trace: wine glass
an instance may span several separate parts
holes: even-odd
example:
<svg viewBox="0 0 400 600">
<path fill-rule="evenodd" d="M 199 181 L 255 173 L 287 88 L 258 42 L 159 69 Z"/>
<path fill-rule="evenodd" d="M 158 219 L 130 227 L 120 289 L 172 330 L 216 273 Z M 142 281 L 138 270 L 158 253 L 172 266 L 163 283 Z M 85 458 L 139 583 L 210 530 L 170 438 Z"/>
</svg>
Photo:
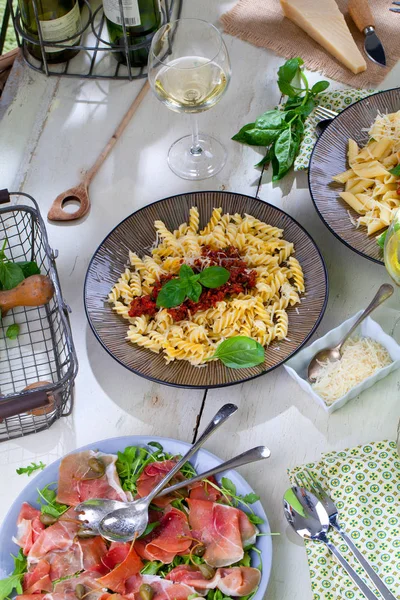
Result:
<svg viewBox="0 0 400 600">
<path fill-rule="evenodd" d="M 227 88 L 231 73 L 229 57 L 226 47 L 219 31 L 212 24 L 202 20 L 188 18 L 168 23 L 159 29 L 153 38 L 149 54 L 148 71 L 149 82 L 157 98 L 171 110 L 180 113 L 188 113 L 192 115 L 192 134 L 180 138 L 169 148 L 168 163 L 172 171 L 182 179 L 199 180 L 211 177 L 222 169 L 226 161 L 226 150 L 220 142 L 211 136 L 199 133 L 196 114 L 212 108 L 221 98 Z"/>
</svg>

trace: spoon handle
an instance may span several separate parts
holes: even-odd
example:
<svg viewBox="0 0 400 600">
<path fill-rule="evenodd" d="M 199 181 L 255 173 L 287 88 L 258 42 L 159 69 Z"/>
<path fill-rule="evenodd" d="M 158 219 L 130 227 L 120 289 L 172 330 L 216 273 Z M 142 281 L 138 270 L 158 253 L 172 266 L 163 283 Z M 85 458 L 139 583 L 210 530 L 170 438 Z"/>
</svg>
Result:
<svg viewBox="0 0 400 600">
<path fill-rule="evenodd" d="M 393 294 L 394 290 L 393 286 L 389 284 L 382 284 L 373 299 L 354 324 L 349 331 L 344 337 L 338 346 L 339 352 L 347 340 L 366 317 L 372 312 L 381 304 L 385 301 Z"/>
<path fill-rule="evenodd" d="M 158 495 L 158 497 L 166 495 L 192 484 L 227 470 L 236 468 L 243 465 L 269 458 L 270 454 L 270 450 L 264 446 L 260 446 L 251 449 L 209 470 L 190 479 L 185 480 L 176 484 L 163 489 Z"/>
<path fill-rule="evenodd" d="M 350 565 L 347 561 L 342 555 L 333 543 L 327 539 L 323 540 L 326 545 L 332 554 L 336 557 L 338 561 L 347 572 L 348 574 L 364 595 L 367 600 L 377 600 L 377 597 L 364 582 Z"/>
<path fill-rule="evenodd" d="M 360 563 L 380 593 L 384 600 L 396 600 L 395 596 L 393 595 L 382 580 L 369 563 L 353 542 L 350 536 L 339 526 L 339 528 L 335 527 L 344 540 Z"/>
<path fill-rule="evenodd" d="M 148 505 L 155 498 L 172 478 L 197 451 L 216 430 L 233 414 L 237 411 L 238 407 L 233 404 L 226 404 L 218 411 L 203 433 L 197 441 L 173 468 L 155 487 L 146 498 Z"/>
</svg>

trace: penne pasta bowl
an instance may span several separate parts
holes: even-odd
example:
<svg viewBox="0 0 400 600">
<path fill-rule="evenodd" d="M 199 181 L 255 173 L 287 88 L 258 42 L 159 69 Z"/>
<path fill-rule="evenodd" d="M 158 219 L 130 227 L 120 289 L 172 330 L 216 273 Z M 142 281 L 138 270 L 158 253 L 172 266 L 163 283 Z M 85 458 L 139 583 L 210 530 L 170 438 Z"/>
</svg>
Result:
<svg viewBox="0 0 400 600">
<path fill-rule="evenodd" d="M 376 237 L 383 232 L 390 223 L 390 216 L 393 206 L 382 206 L 385 213 L 381 218 L 365 218 L 364 207 L 369 204 L 368 210 L 373 210 L 374 200 L 383 198 L 385 194 L 392 197 L 394 206 L 398 205 L 400 198 L 396 198 L 397 177 L 389 174 L 387 170 L 397 165 L 398 152 L 390 155 L 391 150 L 385 146 L 385 140 L 372 142 L 375 146 L 369 162 L 364 162 L 361 170 L 353 165 L 359 160 L 369 158 L 364 148 L 369 139 L 368 132 L 378 116 L 394 113 L 400 110 L 400 88 L 375 93 L 351 105 L 342 111 L 325 130 L 316 142 L 310 161 L 309 172 L 309 187 L 312 199 L 319 216 L 331 232 L 343 243 L 362 256 L 383 266 L 383 250 L 377 243 Z M 377 177 L 383 194 L 378 198 L 367 192 Z M 356 223 L 360 215 L 368 222 L 368 226 Z M 349 186 L 349 177 L 353 178 Z M 355 170 L 351 169 L 351 162 Z"/>
</svg>

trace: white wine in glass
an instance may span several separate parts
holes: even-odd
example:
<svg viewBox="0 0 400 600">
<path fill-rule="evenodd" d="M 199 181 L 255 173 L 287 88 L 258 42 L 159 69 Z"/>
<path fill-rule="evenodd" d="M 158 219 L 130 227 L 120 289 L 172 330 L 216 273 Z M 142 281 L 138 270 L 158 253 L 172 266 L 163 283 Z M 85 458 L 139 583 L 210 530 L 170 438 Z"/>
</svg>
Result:
<svg viewBox="0 0 400 600">
<path fill-rule="evenodd" d="M 182 178 L 196 180 L 208 178 L 219 172 L 226 162 L 226 151 L 220 142 L 211 136 L 199 133 L 195 114 L 210 109 L 220 100 L 228 85 L 230 78 L 230 66 L 228 54 L 220 33 L 212 24 L 196 19 L 182 19 L 163 26 L 156 34 L 153 39 L 149 57 L 149 81 L 158 99 L 175 112 L 192 114 L 193 135 L 184 136 L 171 146 L 168 156 L 168 163 L 172 171 Z"/>
</svg>

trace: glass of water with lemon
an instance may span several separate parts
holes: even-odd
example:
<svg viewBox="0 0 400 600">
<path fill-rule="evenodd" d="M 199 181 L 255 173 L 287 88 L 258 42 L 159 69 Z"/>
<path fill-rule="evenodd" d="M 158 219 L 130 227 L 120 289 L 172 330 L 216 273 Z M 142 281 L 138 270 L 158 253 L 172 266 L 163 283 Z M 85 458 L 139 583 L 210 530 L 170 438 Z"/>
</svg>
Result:
<svg viewBox="0 0 400 600">
<path fill-rule="evenodd" d="M 394 218 L 386 234 L 384 249 L 384 260 L 387 271 L 395 283 L 400 286 L 400 208 L 395 214 Z"/>
</svg>

